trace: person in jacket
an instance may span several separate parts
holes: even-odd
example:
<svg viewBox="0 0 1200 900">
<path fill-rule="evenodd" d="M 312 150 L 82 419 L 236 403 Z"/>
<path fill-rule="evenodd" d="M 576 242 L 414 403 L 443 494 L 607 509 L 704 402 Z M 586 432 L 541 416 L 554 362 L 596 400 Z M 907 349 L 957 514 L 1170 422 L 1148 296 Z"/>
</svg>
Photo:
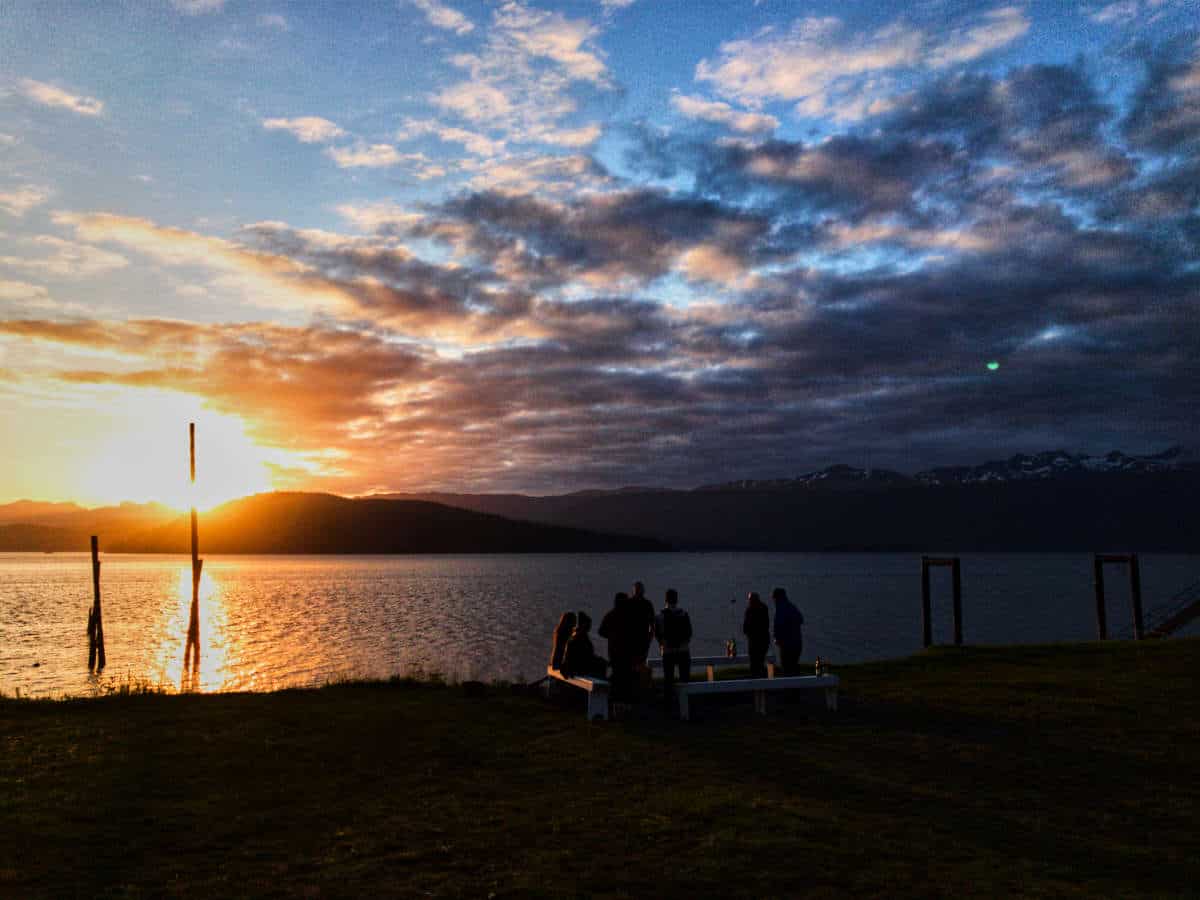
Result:
<svg viewBox="0 0 1200 900">
<path fill-rule="evenodd" d="M 596 655 L 589 635 L 591 624 L 591 618 L 587 613 L 580 611 L 577 616 L 575 626 L 565 648 L 561 671 L 567 677 L 577 676 L 606 677 L 607 661 Z"/>
<path fill-rule="evenodd" d="M 747 640 L 750 659 L 750 678 L 765 678 L 767 674 L 765 658 L 769 648 L 771 639 L 769 611 L 757 592 L 750 592 L 747 599 L 747 606 L 744 617 L 742 630 Z"/>
<path fill-rule="evenodd" d="M 633 688 L 633 668 L 637 649 L 630 625 L 632 617 L 628 595 L 623 592 L 615 594 L 613 607 L 605 615 L 598 630 L 598 635 L 608 641 L 609 659 L 612 671 L 611 682 L 611 695 L 613 700 L 624 702 L 631 700 Z"/>
<path fill-rule="evenodd" d="M 803 647 L 803 628 L 804 620 L 802 612 L 789 600 L 785 589 L 776 587 L 772 593 L 772 599 L 775 603 L 774 634 L 779 657 L 779 662 L 785 675 L 793 675 L 800 674 L 799 660 Z"/>
<path fill-rule="evenodd" d="M 567 611 L 562 614 L 553 634 L 552 654 L 550 662 L 550 666 L 555 669 L 561 669 L 567 643 L 576 624 L 576 614 L 572 611 Z"/>
<path fill-rule="evenodd" d="M 676 672 L 680 682 L 687 683 L 690 679 L 690 642 L 693 632 L 689 614 L 678 606 L 678 592 L 670 588 L 666 591 L 664 608 L 655 618 L 654 627 L 655 635 L 659 643 L 663 665 L 664 681 L 664 702 L 667 709 L 672 709 L 674 704 L 674 687 Z"/>
</svg>

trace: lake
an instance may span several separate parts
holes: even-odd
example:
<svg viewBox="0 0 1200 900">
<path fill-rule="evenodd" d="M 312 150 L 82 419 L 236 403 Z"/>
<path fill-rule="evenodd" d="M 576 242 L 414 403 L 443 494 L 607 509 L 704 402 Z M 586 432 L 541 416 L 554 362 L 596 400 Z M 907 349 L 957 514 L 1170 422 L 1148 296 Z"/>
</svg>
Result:
<svg viewBox="0 0 1200 900">
<path fill-rule="evenodd" d="M 201 666 L 195 684 L 183 681 L 183 655 L 191 593 L 190 560 L 183 556 L 102 555 L 102 600 L 108 667 L 100 678 L 88 674 L 86 625 L 93 592 L 88 554 L 0 554 L 0 692 L 10 695 L 85 695 L 129 681 L 206 690 L 264 690 L 313 685 L 339 678 L 440 673 L 450 680 L 532 680 L 543 674 L 553 626 L 564 609 L 584 609 L 598 622 L 617 592 L 642 579 L 657 608 L 667 587 L 676 588 L 694 623 L 693 655 L 719 655 L 731 635 L 745 651 L 740 625 L 746 591 L 784 586 L 807 617 L 805 659 L 818 654 L 837 663 L 903 656 L 921 649 L 920 560 L 911 554 L 728 553 L 412 556 L 214 556 L 205 559 L 201 589 Z M 1088 640 L 1096 636 L 1090 555 L 1077 554 L 962 554 L 964 633 L 966 643 L 1023 643 Z M 1144 605 L 1148 612 L 1200 577 L 1200 555 L 1141 555 Z M 1125 569 L 1110 565 L 1106 572 L 1110 632 L 1129 632 L 1132 625 Z M 944 568 L 933 575 L 935 640 L 952 640 L 950 574 Z"/>
</svg>

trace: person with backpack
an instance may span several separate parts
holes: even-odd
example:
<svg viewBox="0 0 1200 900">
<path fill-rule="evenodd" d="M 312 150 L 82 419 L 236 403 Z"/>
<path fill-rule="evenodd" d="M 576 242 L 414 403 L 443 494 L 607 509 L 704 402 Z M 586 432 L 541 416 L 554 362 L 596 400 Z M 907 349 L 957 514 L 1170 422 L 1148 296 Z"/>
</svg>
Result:
<svg viewBox="0 0 1200 900">
<path fill-rule="evenodd" d="M 775 603 L 774 630 L 779 659 L 784 675 L 800 675 L 799 659 L 803 648 L 803 628 L 804 618 L 801 612 L 788 598 L 786 591 L 778 587 L 772 591 L 772 599 Z"/>
<path fill-rule="evenodd" d="M 680 682 L 687 683 L 690 679 L 690 642 L 693 632 L 688 613 L 678 607 L 678 592 L 669 588 L 665 595 L 665 608 L 655 617 L 654 632 L 660 646 L 664 677 L 664 704 L 668 710 L 673 709 L 676 672 Z"/>
<path fill-rule="evenodd" d="M 747 638 L 751 678 L 767 678 L 765 658 L 769 648 L 771 636 L 769 611 L 757 592 L 750 592 L 747 599 L 747 606 L 743 622 L 743 633 Z"/>
</svg>

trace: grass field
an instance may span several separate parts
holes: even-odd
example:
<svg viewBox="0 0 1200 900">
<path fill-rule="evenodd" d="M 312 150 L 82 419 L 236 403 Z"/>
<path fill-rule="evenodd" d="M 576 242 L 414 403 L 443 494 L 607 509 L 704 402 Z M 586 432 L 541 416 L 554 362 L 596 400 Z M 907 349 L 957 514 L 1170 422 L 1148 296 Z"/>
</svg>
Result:
<svg viewBox="0 0 1200 900">
<path fill-rule="evenodd" d="M 696 705 L 700 720 L 682 724 L 648 712 L 609 724 L 585 722 L 580 697 L 553 703 L 495 686 L 480 700 L 455 687 L 397 682 L 350 684 L 315 690 L 233 695 L 140 695 L 65 701 L 0 700 L 0 896 L 606 897 L 965 896 L 1197 896 L 1199 881 L 1200 639 L 1151 643 L 935 650 L 903 661 L 841 667 L 841 711 L 827 714 L 819 695 L 781 704 L 765 718 L 754 715 L 749 697 Z"/>
</svg>

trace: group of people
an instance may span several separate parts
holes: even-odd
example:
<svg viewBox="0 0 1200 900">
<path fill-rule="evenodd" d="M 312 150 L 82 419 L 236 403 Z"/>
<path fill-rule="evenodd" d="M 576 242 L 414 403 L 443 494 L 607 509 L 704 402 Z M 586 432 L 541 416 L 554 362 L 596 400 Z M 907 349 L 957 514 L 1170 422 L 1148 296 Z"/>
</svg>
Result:
<svg viewBox="0 0 1200 900">
<path fill-rule="evenodd" d="M 632 594 L 616 593 L 613 606 L 603 617 L 597 634 L 608 641 L 608 660 L 596 654 L 590 635 L 592 619 L 586 612 L 563 612 L 554 631 L 551 666 L 569 677 L 577 675 L 610 678 L 613 699 L 627 701 L 634 699 L 642 684 L 648 682 L 647 655 L 653 642 L 658 642 L 662 660 L 666 703 L 670 702 L 675 681 L 687 682 L 690 678 L 692 626 L 688 612 L 680 607 L 677 590 L 666 589 L 663 608 L 657 614 L 641 582 L 635 582 Z M 785 674 L 798 674 L 803 642 L 803 614 L 789 599 L 784 588 L 775 588 L 770 596 L 775 605 L 773 637 L 778 651 L 778 662 Z M 766 677 L 766 657 L 772 642 L 772 616 L 757 592 L 748 594 L 742 630 L 746 638 L 750 660 L 751 677 Z"/>
</svg>

